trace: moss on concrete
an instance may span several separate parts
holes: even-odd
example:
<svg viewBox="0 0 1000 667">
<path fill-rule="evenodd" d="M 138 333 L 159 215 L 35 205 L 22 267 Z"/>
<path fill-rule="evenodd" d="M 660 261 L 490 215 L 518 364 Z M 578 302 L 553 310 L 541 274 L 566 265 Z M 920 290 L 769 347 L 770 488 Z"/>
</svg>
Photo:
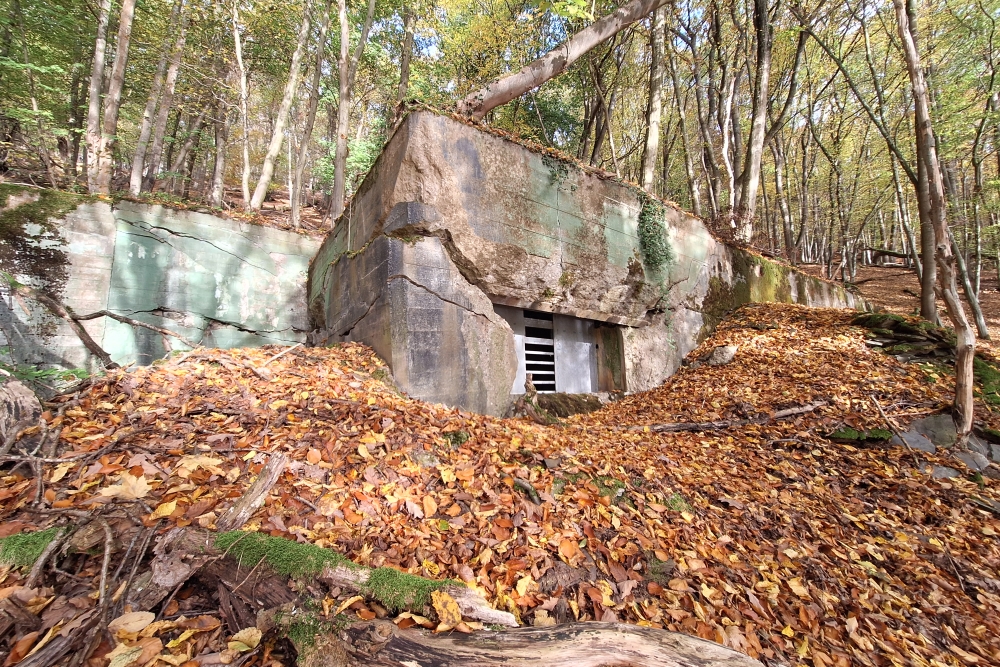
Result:
<svg viewBox="0 0 1000 667">
<path fill-rule="evenodd" d="M 81 205 L 94 199 L 56 190 L 29 188 L 12 184 L 0 184 L 0 208 L 6 206 L 11 197 L 22 195 L 38 196 L 34 201 L 29 201 L 9 209 L 0 211 L 0 262 L 11 274 L 37 277 L 44 283 L 48 292 L 59 299 L 68 277 L 68 257 L 62 248 L 65 242 L 60 234 L 58 221 Z M 39 228 L 29 229 L 29 224 Z"/>
</svg>

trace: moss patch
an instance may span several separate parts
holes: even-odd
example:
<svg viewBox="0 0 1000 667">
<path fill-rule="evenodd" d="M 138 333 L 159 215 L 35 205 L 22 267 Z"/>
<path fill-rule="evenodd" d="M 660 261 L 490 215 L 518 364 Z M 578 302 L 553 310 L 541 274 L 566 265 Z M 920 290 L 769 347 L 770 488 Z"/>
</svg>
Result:
<svg viewBox="0 0 1000 667">
<path fill-rule="evenodd" d="M 843 427 L 829 434 L 827 438 L 831 440 L 838 441 L 867 442 L 865 441 L 880 442 L 887 441 L 891 439 L 893 435 L 891 431 L 884 429 L 874 429 L 866 431 L 862 431 L 849 427 Z"/>
<path fill-rule="evenodd" d="M 979 386 L 983 400 L 990 405 L 1000 405 L 1000 370 L 992 363 L 976 356 L 974 359 L 974 376 L 976 381 Z"/>
<path fill-rule="evenodd" d="M 435 581 L 412 575 L 391 568 L 383 567 L 372 571 L 367 582 L 363 587 L 361 593 L 368 597 L 377 601 L 392 612 L 407 610 L 419 610 L 430 604 L 432 592 L 449 585 L 464 585 L 459 582 L 450 579 Z"/>
<path fill-rule="evenodd" d="M 44 550 L 56 537 L 60 529 L 55 527 L 46 530 L 32 533 L 23 533 L 0 539 L 0 563 L 17 567 L 31 567 L 38 559 Z"/>
<path fill-rule="evenodd" d="M 216 539 L 215 546 L 225 552 L 231 557 L 238 559 L 245 563 L 257 563 L 263 559 L 277 572 L 282 575 L 296 578 L 319 573 L 328 565 L 332 567 L 342 566 L 355 569 L 360 567 L 343 556 L 333 551 L 310 544 L 303 544 L 282 538 L 269 536 L 264 534 L 239 531 L 221 533 Z"/>
</svg>

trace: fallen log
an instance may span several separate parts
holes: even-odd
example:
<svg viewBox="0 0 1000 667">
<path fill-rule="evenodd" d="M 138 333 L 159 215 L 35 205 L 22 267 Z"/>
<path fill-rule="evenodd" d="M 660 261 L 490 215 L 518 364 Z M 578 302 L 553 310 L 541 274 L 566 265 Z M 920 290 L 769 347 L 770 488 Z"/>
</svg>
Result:
<svg viewBox="0 0 1000 667">
<path fill-rule="evenodd" d="M 432 634 L 425 631 L 399 630 L 390 621 L 352 624 L 343 634 L 344 645 L 350 655 L 349 665 L 365 665 L 372 667 L 490 667 L 500 664 L 511 667 L 544 665 L 548 667 L 596 667 L 617 665 L 638 667 L 761 667 L 760 662 L 721 645 L 685 634 L 618 623 L 592 622 L 494 632 L 486 631 L 469 634 Z M 316 666 L 334 663 L 312 662 Z"/>
<path fill-rule="evenodd" d="M 4 371 L 0 371 L 0 455 L 6 454 L 22 431 L 37 424 L 42 412 L 41 406 L 35 394 L 20 382 L 12 378 Z"/>
<path fill-rule="evenodd" d="M 777 420 L 808 413 L 828 404 L 828 401 L 818 401 L 804 406 L 777 411 L 771 415 L 765 415 L 743 420 L 723 420 L 711 422 L 691 423 L 670 423 L 632 426 L 627 430 L 636 431 L 668 432 L 703 431 L 720 430 L 745 426 L 751 424 L 761 424 Z"/>
</svg>

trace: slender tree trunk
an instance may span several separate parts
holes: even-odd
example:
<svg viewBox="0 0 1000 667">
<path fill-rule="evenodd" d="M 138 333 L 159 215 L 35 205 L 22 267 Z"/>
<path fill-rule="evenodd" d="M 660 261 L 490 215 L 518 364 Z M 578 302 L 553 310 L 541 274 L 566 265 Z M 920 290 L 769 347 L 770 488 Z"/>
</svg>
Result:
<svg viewBox="0 0 1000 667">
<path fill-rule="evenodd" d="M 655 168 L 659 154 L 660 130 L 662 111 L 662 86 L 664 75 L 663 49 L 665 37 L 666 9 L 661 6 L 654 11 L 652 29 L 650 35 L 650 45 L 651 59 L 646 136 L 642 162 L 641 185 L 648 192 L 653 192 Z"/>
<path fill-rule="evenodd" d="M 752 240 L 753 224 L 756 213 L 756 199 L 758 194 L 766 128 L 773 38 L 767 0 L 754 0 L 754 23 L 756 38 L 756 63 L 754 74 L 751 133 L 746 153 L 735 214 L 736 228 L 735 239 L 748 245 Z"/>
<path fill-rule="evenodd" d="M 130 44 L 131 30 L 134 15 L 136 0 L 123 0 L 120 13 L 115 58 L 112 68 L 107 94 L 104 100 L 104 113 L 101 134 L 97 148 L 96 180 L 89 184 L 90 193 L 110 194 L 114 168 L 114 150 L 117 139 L 117 127 Z"/>
<path fill-rule="evenodd" d="M 154 116 L 161 94 L 170 54 L 168 38 L 165 42 L 163 51 L 158 62 L 140 125 L 140 129 L 132 162 L 130 176 L 129 191 L 132 196 L 138 196 L 141 191 L 146 154 L 148 150 L 150 137 L 152 133 Z M 181 2 L 176 2 L 173 7 L 168 25 L 172 33 L 180 12 Z"/>
<path fill-rule="evenodd" d="M 222 208 L 224 201 L 224 191 L 225 163 L 229 126 L 228 113 L 221 103 L 217 108 L 217 112 L 221 117 L 215 120 L 215 157 L 211 185 L 211 189 L 208 199 L 210 205 L 217 208 Z"/>
<path fill-rule="evenodd" d="M 301 191 L 303 174 L 308 150 L 317 114 L 327 32 L 329 27 L 332 0 L 326 0 L 320 25 L 315 64 L 305 123 L 300 144 L 290 191 L 291 221 L 294 227 L 298 229 L 300 221 Z"/>
<path fill-rule="evenodd" d="M 584 54 L 664 4 L 666 0 L 631 0 L 612 13 L 597 21 L 545 55 L 526 65 L 518 72 L 491 83 L 484 88 L 469 95 L 459 103 L 457 111 L 478 121 L 493 109 L 519 97 L 565 71 Z"/>
<path fill-rule="evenodd" d="M 973 418 L 973 362 L 975 350 L 975 338 L 958 295 L 955 261 L 951 246 L 947 218 L 947 207 L 930 114 L 930 100 L 919 55 L 913 37 L 917 27 L 910 22 L 916 12 L 905 4 L 906 0 L 893 0 L 901 41 L 913 94 L 915 132 L 922 139 L 918 144 L 918 159 L 925 167 L 924 171 L 930 203 L 929 217 L 932 224 L 936 243 L 936 261 L 939 274 L 939 287 L 955 331 L 957 340 L 955 369 L 956 375 L 955 402 L 953 416 L 960 439 L 964 439 L 971 430 Z M 925 276 L 927 272 L 928 256 L 925 255 Z"/>
<path fill-rule="evenodd" d="M 686 126 L 686 115 L 685 104 L 681 94 L 672 48 L 667 46 L 667 59 L 678 117 L 678 131 L 681 137 L 686 177 L 691 201 L 691 206 L 694 213 L 698 218 L 702 216 L 701 204 L 700 179 L 697 172 L 689 144 Z"/>
<path fill-rule="evenodd" d="M 349 46 L 350 31 L 345 0 L 338 0 L 338 17 L 340 22 L 341 38 L 339 65 L 339 94 L 336 139 L 336 152 L 334 162 L 334 185 L 331 206 L 331 218 L 335 221 L 343 213 L 346 194 L 346 174 L 351 96 L 358 65 L 366 44 L 374 15 L 375 0 L 369 0 L 366 19 L 361 32 L 360 38 L 353 55 L 349 55 L 350 51 Z"/>
<path fill-rule="evenodd" d="M 786 193 L 784 180 L 786 160 L 780 136 L 776 135 L 771 141 L 770 146 L 774 159 L 775 181 L 775 192 L 781 216 L 783 237 L 786 259 L 793 265 L 797 263 L 794 251 L 794 238 L 791 214 Z"/>
<path fill-rule="evenodd" d="M 180 30 L 172 51 L 163 87 L 163 91 L 152 132 L 153 136 L 148 155 L 149 159 L 142 185 L 142 189 L 151 191 L 155 183 L 160 167 L 169 116 L 172 109 L 172 103 L 186 40 L 187 17 L 184 6 L 181 6 Z"/>
<path fill-rule="evenodd" d="M 199 141 L 202 127 L 206 113 L 205 109 L 202 109 L 194 121 L 188 124 L 186 136 L 183 143 L 177 153 L 169 167 L 172 184 L 170 190 L 176 194 L 179 189 L 183 191 L 184 174 L 186 171 L 185 166 L 185 162 L 189 154 Z"/>
<path fill-rule="evenodd" d="M 238 0 L 232 0 L 232 23 L 235 54 L 240 85 L 240 101 L 239 105 L 242 130 L 242 193 L 245 209 L 250 210 L 251 205 L 250 182 L 250 157 L 249 153 L 250 131 L 248 111 L 248 84 L 247 73 L 244 63 L 242 51 L 242 41 L 239 28 Z"/>
<path fill-rule="evenodd" d="M 87 155 L 87 173 L 88 187 L 92 193 L 96 191 L 98 172 L 98 162 L 101 134 L 101 99 L 107 47 L 107 31 L 112 0 L 102 0 L 98 14 L 97 33 L 89 87 L 89 105 L 87 119 L 86 141 Z"/>
<path fill-rule="evenodd" d="M 282 100 L 279 107 L 267 153 L 266 153 L 258 182 L 250 201 L 250 208 L 255 211 L 259 211 L 265 198 L 274 173 L 275 163 L 281 151 L 285 127 L 298 84 L 301 67 L 301 61 L 304 54 L 309 33 L 310 21 L 310 8 L 307 2 L 303 10 L 303 17 L 301 26 L 298 34 L 296 46 L 292 56 L 288 78 L 285 87 Z"/>
</svg>

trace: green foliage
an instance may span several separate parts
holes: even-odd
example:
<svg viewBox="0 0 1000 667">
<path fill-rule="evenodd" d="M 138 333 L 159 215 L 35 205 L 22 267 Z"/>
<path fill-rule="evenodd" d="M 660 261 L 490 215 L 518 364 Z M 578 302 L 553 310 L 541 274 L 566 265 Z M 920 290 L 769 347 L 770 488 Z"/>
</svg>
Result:
<svg viewBox="0 0 1000 667">
<path fill-rule="evenodd" d="M 843 427 L 829 434 L 828 438 L 832 440 L 861 442 L 868 441 L 886 441 L 892 439 L 893 433 L 886 429 L 873 429 L 866 431 L 862 431 L 849 427 Z"/>
<path fill-rule="evenodd" d="M 11 365 L 0 360 L 0 370 L 5 371 L 18 380 L 27 384 L 72 383 L 86 378 L 90 375 L 86 369 L 80 368 L 71 369 L 51 368 L 40 368 L 33 365 L 21 364 Z M 9 355 L 9 347 L 0 347 L 0 356 Z"/>
<path fill-rule="evenodd" d="M 641 202 L 641 209 L 638 221 L 638 233 L 643 262 L 652 272 L 657 273 L 671 264 L 674 259 L 673 250 L 667 237 L 667 231 L 665 225 L 665 208 L 661 202 L 644 194 L 640 196 Z"/>
<path fill-rule="evenodd" d="M 49 529 L 32 533 L 23 533 L 0 539 L 0 564 L 26 568 L 32 566 L 38 559 L 44 550 L 57 536 L 61 529 L 54 527 Z"/>
</svg>

